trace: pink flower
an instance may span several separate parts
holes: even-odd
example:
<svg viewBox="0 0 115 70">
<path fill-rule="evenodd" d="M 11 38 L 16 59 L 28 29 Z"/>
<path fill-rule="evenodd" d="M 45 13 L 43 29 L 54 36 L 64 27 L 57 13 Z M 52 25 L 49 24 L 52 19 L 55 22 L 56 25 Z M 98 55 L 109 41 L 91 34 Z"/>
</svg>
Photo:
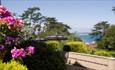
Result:
<svg viewBox="0 0 115 70">
<path fill-rule="evenodd" d="M 11 14 L 4 6 L 0 5 L 0 14 L 1 16 L 0 17 L 3 18 L 9 16 L 11 16 Z"/>
<path fill-rule="evenodd" d="M 0 14 L 5 14 L 7 10 L 4 6 L 0 5 Z"/>
<path fill-rule="evenodd" d="M 36 49 L 32 46 L 30 46 L 26 48 L 26 51 L 30 54 L 34 54 L 35 50 Z"/>
<path fill-rule="evenodd" d="M 14 25 L 15 21 L 15 19 L 13 17 L 9 16 L 8 17 L 2 18 L 3 22 L 7 23 L 9 25 Z"/>
<path fill-rule="evenodd" d="M 26 53 L 24 49 L 22 47 L 21 49 L 17 49 L 17 53 L 18 57 L 25 57 L 26 55 Z"/>
<path fill-rule="evenodd" d="M 19 19 L 16 19 L 15 21 L 15 25 L 18 27 L 22 27 L 24 24 L 23 20 Z"/>
<path fill-rule="evenodd" d="M 22 47 L 21 49 L 16 49 L 16 47 L 14 47 L 11 51 L 12 56 L 14 59 L 22 57 L 25 57 L 26 56 L 26 52 L 25 51 Z"/>
<path fill-rule="evenodd" d="M 1 13 L 1 18 L 8 17 L 8 16 L 12 16 L 11 13 L 12 12 L 6 11 L 6 13 L 2 14 Z"/>
<path fill-rule="evenodd" d="M 20 19 L 14 19 L 14 18 L 11 14 L 4 6 L 0 5 L 0 24 L 7 24 L 9 29 L 18 29 L 16 28 L 20 29 L 23 25 L 24 27 L 24 24 L 22 20 Z"/>
<path fill-rule="evenodd" d="M 12 57 L 13 59 L 14 57 L 14 59 L 18 57 L 17 52 L 17 50 L 15 46 L 11 51 Z"/>
</svg>

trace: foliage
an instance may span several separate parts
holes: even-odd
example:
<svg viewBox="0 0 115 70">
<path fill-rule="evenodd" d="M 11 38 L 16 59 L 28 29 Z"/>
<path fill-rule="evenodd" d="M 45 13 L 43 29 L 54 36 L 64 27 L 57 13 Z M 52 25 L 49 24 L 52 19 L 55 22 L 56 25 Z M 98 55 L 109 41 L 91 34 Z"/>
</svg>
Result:
<svg viewBox="0 0 115 70">
<path fill-rule="evenodd" d="M 63 23 L 64 22 L 59 22 L 55 19 L 57 18 L 51 17 L 46 17 L 42 16 L 41 12 L 40 14 L 40 9 L 38 7 L 34 7 L 32 8 L 28 8 L 21 16 L 21 17 L 25 22 L 26 26 L 24 27 L 22 31 L 23 31 L 23 34 L 22 34 L 25 39 L 32 37 L 31 38 L 41 37 L 39 38 L 44 38 L 51 35 L 61 35 L 66 36 L 70 39 L 77 39 L 75 38 L 79 39 L 78 38 L 74 36 L 74 35 L 69 32 L 69 29 L 71 29 L 69 25 L 68 27 L 68 25 Z"/>
<path fill-rule="evenodd" d="M 102 21 L 98 23 L 97 23 L 92 30 L 93 31 L 89 34 L 92 35 L 94 38 L 95 36 L 97 41 L 99 38 L 99 40 L 104 36 L 106 31 L 109 27 L 110 26 L 107 21 Z"/>
<path fill-rule="evenodd" d="M 109 52 L 113 58 L 114 56 L 115 58 L 115 51 L 111 51 Z"/>
<path fill-rule="evenodd" d="M 112 56 L 108 51 L 102 50 L 97 50 L 97 52 L 96 50 L 94 54 L 101 56 L 110 56 L 108 57 Z"/>
<path fill-rule="evenodd" d="M 51 17 L 46 17 L 42 16 L 41 12 L 40 14 L 40 9 L 38 7 L 34 7 L 32 8 L 28 8 L 21 16 L 21 17 L 25 22 L 26 26 L 24 27 L 22 31 L 23 31 L 24 34 L 22 34 L 26 40 L 29 36 L 30 37 L 34 38 L 39 36 L 39 37 L 43 38 L 51 35 L 62 35 L 66 36 L 70 35 L 69 29 L 71 29 L 70 26 L 69 26 L 65 24 L 62 23 L 64 22 L 59 22 L 55 19 L 57 18 Z"/>
<path fill-rule="evenodd" d="M 67 42 L 64 46 L 64 50 L 69 51 L 69 50 L 73 52 L 86 53 L 91 53 L 92 51 L 92 49 L 88 47 L 82 42 L 78 42 L 74 41 L 75 42 Z"/>
<path fill-rule="evenodd" d="M 60 43 L 57 41 L 47 41 L 46 43 L 48 47 L 51 47 L 55 50 L 59 50 L 60 48 Z"/>
<path fill-rule="evenodd" d="M 55 51 L 54 48 L 53 48 L 49 46 L 46 46 L 48 45 L 44 42 L 39 42 L 35 41 L 33 42 L 32 40 L 31 44 L 33 47 L 34 45 L 36 50 L 34 55 L 31 56 L 33 57 L 28 56 L 25 58 L 23 58 L 24 64 L 26 64 L 29 70 L 65 70 L 65 62 L 63 57 L 59 51 Z"/>
<path fill-rule="evenodd" d="M 113 26 L 110 26 L 106 32 L 104 38 L 103 36 L 102 41 L 101 39 L 98 43 L 99 47 L 98 45 L 99 49 L 101 45 L 102 47 L 102 49 L 111 50 L 113 50 L 114 52 L 115 48 L 114 45 L 115 47 L 115 25 L 111 25 Z"/>
<path fill-rule="evenodd" d="M 30 34 L 33 36 L 33 35 L 36 36 L 36 33 L 40 32 L 41 30 L 41 26 L 42 28 L 41 24 L 44 23 L 45 19 L 43 15 L 42 17 L 42 14 L 40 12 L 40 8 L 36 7 L 31 7 L 33 8 L 29 8 L 25 11 L 23 12 L 25 13 L 22 13 L 21 17 L 25 22 L 26 27 L 25 25 L 25 27 L 30 30 L 29 33 Z M 24 28 L 24 33 L 26 31 Z M 37 34 L 37 35 L 38 35 L 39 34 Z"/>
<path fill-rule="evenodd" d="M 115 44 L 115 25 L 112 25 L 107 31 L 104 37 L 105 43 L 107 44 L 109 49 L 111 50 L 115 50 L 115 46 L 114 48 Z M 110 46 L 111 46 L 111 47 L 110 48 Z"/>
<path fill-rule="evenodd" d="M 65 68 L 65 63 L 64 58 L 60 52 L 53 49 L 55 49 L 54 47 L 58 46 L 59 43 L 57 42 L 47 42 L 47 44 L 43 42 L 39 42 L 34 40 L 30 37 L 28 37 L 25 39 L 23 34 L 24 32 L 24 30 L 22 29 L 24 25 L 23 26 L 23 21 L 19 19 L 15 19 L 5 8 L 0 6 L 0 57 L 3 52 L 2 51 L 6 52 L 5 53 L 3 56 L 3 58 L 1 58 L 3 61 L 4 62 L 10 61 L 12 58 L 13 56 L 13 59 L 18 60 L 18 58 L 21 59 L 24 64 L 27 65 L 28 69 L 31 70 L 64 70 Z M 30 25 L 26 25 L 26 26 L 31 28 L 31 24 L 33 26 L 32 31 L 30 30 L 33 34 L 30 33 L 30 35 L 34 35 L 36 28 L 37 28 L 39 32 L 39 22 L 41 25 L 42 21 L 42 17 L 39 12 L 39 8 L 33 7 L 35 8 L 29 8 L 29 9 L 23 13 L 23 17 L 24 21 L 25 21 Z M 14 70 L 21 70 L 25 69 L 26 68 L 20 67 L 20 64 L 17 63 L 13 61 L 9 62 L 11 63 L 4 63 L 4 66 L 7 67 L 8 70 L 13 70 L 9 68 L 14 68 Z M 68 30 L 69 26 L 63 24 L 58 22 L 53 24 L 56 24 L 57 30 L 58 32 L 58 27 L 63 26 L 62 29 L 64 31 Z M 28 35 L 28 31 L 26 32 L 27 34 L 25 35 Z M 33 25 L 35 22 L 35 26 Z M 56 29 L 52 27 L 52 28 L 56 30 Z M 60 24 L 58 25 L 57 23 L 58 23 Z M 33 47 L 34 45 L 35 47 L 35 48 Z M 35 51 L 33 50 L 36 49 Z M 23 68 L 24 69 L 20 69 L 22 68 Z M 6 15 L 7 13 L 7 17 Z M 19 67 L 17 66 L 19 65 Z M 29 56 L 26 56 L 27 55 Z M 13 67 L 14 66 L 16 67 Z"/>
<path fill-rule="evenodd" d="M 0 6 L 0 48 L 3 48 L 1 49 L 0 50 L 0 59 L 3 59 L 5 54 L 7 54 L 5 53 L 10 51 L 12 47 L 16 46 L 19 42 L 20 38 L 21 39 L 19 34 L 21 33 L 21 30 L 24 25 L 23 26 L 23 21 L 21 19 L 15 18 L 11 15 L 11 14 L 4 6 Z"/>
<path fill-rule="evenodd" d="M 26 23 L 26 24 L 30 24 L 31 26 L 32 23 L 36 24 L 34 23 L 39 23 L 43 17 L 40 12 L 40 8 L 36 7 L 31 7 L 33 8 L 28 8 L 25 12 L 24 10 L 24 14 L 23 12 L 21 16 L 22 18 Z"/>
<path fill-rule="evenodd" d="M 101 56 L 111 57 L 115 57 L 115 51 L 111 51 L 100 49 L 96 49 L 93 54 Z"/>
<path fill-rule="evenodd" d="M 64 45 L 63 50 L 64 51 L 68 52 L 72 51 L 69 45 Z"/>
<path fill-rule="evenodd" d="M 14 59 L 22 57 L 25 57 L 26 54 L 30 56 L 30 55 L 34 53 L 34 47 L 30 46 L 25 49 L 24 49 L 19 46 L 21 40 L 22 41 L 23 39 L 21 35 L 22 31 L 21 33 L 22 28 L 24 25 L 22 20 L 17 18 L 14 18 L 11 14 L 5 7 L 1 6 L 0 7 L 0 59 L 4 61 L 2 62 L 7 62 L 8 61 L 12 59 L 13 56 L 13 60 Z M 23 67 L 18 66 L 20 67 L 18 69 L 17 65 L 18 63 L 16 64 L 16 62 L 10 61 L 12 62 L 8 64 L 6 63 L 5 66 L 5 70 L 12 70 L 12 69 L 9 68 L 13 68 L 12 65 L 13 67 L 12 63 L 13 64 L 15 65 L 14 69 L 13 70 L 17 70 L 20 69 L 18 70 L 23 70 Z M 21 48 L 22 49 L 17 49 L 17 48 Z M 11 48 L 16 47 L 13 49 Z M 25 47 L 27 46 L 22 46 Z"/>
<path fill-rule="evenodd" d="M 61 35 L 66 36 L 70 35 L 69 29 L 71 29 L 69 26 L 61 22 L 59 22 L 55 19 L 57 18 L 49 17 L 47 17 L 46 19 L 46 23 L 44 25 L 43 30 L 39 35 L 40 37 L 44 37 L 52 35 Z"/>
<path fill-rule="evenodd" d="M 11 62 L 4 63 L 0 62 L 0 70 L 28 70 L 27 67 L 21 64 L 20 63 L 13 60 L 9 61 Z"/>
<path fill-rule="evenodd" d="M 100 49 L 105 49 L 106 45 L 105 46 L 105 42 L 103 38 L 101 40 L 97 41 L 96 40 L 97 46 L 97 48 Z"/>
</svg>

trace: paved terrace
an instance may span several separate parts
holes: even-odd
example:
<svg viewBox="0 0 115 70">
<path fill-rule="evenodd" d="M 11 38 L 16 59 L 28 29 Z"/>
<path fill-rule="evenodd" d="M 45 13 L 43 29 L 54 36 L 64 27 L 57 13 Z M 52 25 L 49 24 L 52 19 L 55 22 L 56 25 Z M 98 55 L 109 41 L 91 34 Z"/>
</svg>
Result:
<svg viewBox="0 0 115 70">
<path fill-rule="evenodd" d="M 71 52 L 67 52 L 69 53 L 66 53 L 67 63 L 67 67 L 68 65 L 67 70 L 115 70 L 115 58 L 110 57 L 106 57 L 94 55 L 79 53 Z"/>
</svg>

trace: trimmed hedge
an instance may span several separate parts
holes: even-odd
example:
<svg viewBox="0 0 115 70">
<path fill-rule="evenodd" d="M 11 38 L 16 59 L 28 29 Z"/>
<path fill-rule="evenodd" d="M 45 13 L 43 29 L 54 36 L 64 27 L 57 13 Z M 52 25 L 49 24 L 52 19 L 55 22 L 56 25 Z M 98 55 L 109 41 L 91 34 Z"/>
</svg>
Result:
<svg viewBox="0 0 115 70">
<path fill-rule="evenodd" d="M 88 47 L 82 42 L 72 41 L 74 42 L 66 42 L 63 48 L 64 51 L 69 51 L 81 53 L 92 53 L 92 49 Z"/>
<path fill-rule="evenodd" d="M 60 43 L 57 41 L 48 41 L 46 42 L 47 46 L 52 47 L 55 51 L 56 49 L 56 51 L 60 49 Z"/>
<path fill-rule="evenodd" d="M 109 57 L 115 57 L 115 51 L 111 51 L 103 50 L 98 50 L 98 49 L 93 53 L 96 55 Z"/>
<path fill-rule="evenodd" d="M 108 51 L 102 50 L 96 50 L 94 54 L 96 55 L 103 56 L 107 56 L 111 57 L 112 56 Z"/>
<path fill-rule="evenodd" d="M 0 70 L 28 70 L 27 67 L 13 60 L 11 60 L 11 61 L 6 63 L 2 63 L 2 61 L 0 61 Z"/>
<path fill-rule="evenodd" d="M 115 51 L 111 51 L 109 52 L 113 58 L 114 56 L 115 58 Z"/>
</svg>

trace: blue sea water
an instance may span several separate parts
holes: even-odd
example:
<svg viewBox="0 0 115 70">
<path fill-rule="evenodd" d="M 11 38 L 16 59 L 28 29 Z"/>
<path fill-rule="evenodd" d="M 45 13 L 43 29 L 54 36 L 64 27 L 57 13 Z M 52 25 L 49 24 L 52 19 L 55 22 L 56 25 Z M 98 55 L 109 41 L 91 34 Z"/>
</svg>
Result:
<svg viewBox="0 0 115 70">
<path fill-rule="evenodd" d="M 82 40 L 86 43 L 90 43 L 94 41 L 96 39 L 91 36 L 87 34 L 79 34 L 79 36 L 81 39 Z"/>
</svg>

